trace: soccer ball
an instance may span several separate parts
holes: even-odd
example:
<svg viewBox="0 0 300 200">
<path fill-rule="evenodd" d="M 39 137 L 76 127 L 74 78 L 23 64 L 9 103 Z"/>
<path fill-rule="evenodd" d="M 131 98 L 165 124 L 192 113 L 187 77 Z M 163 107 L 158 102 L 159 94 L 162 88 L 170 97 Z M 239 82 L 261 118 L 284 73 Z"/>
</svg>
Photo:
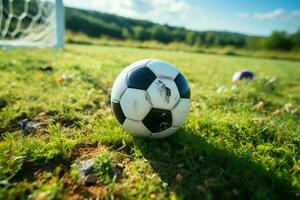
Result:
<svg viewBox="0 0 300 200">
<path fill-rule="evenodd" d="M 232 82 L 235 84 L 240 81 L 243 80 L 247 81 L 245 82 L 250 82 L 255 76 L 255 74 L 251 71 L 246 69 L 242 69 L 242 70 L 235 72 L 232 78 Z"/>
<path fill-rule="evenodd" d="M 164 61 L 152 59 L 137 61 L 124 69 L 117 78 L 113 85 L 111 96 L 112 109 L 117 119 L 125 130 L 138 137 L 164 138 L 176 132 L 184 123 L 188 115 L 191 106 L 190 91 L 187 79 L 184 76 L 175 66 Z"/>
</svg>

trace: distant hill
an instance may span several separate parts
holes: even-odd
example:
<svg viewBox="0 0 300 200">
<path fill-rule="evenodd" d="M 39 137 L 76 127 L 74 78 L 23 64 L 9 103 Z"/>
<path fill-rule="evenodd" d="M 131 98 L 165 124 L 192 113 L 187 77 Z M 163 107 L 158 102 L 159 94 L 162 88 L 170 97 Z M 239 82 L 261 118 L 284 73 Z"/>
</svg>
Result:
<svg viewBox="0 0 300 200">
<path fill-rule="evenodd" d="M 245 47 L 247 40 L 247 35 L 236 33 L 212 31 L 193 31 L 183 28 L 166 25 L 162 25 L 144 20 L 139 20 L 122 17 L 117 15 L 79 9 L 67 7 L 66 10 L 66 29 L 75 32 L 80 32 L 92 37 L 108 36 L 108 37 L 120 39 L 131 39 L 143 41 L 148 40 L 154 40 L 165 43 L 176 42 L 183 42 L 192 45 L 198 45 L 210 47 L 211 46 L 224 46 Z"/>
<path fill-rule="evenodd" d="M 66 7 L 66 27 L 69 31 L 82 33 L 88 36 L 97 38 L 102 36 L 119 39 L 129 39 L 139 41 L 154 40 L 163 43 L 180 42 L 195 47 L 223 47 L 228 46 L 238 48 L 246 48 L 252 50 L 265 50 L 288 51 L 300 51 L 300 29 L 294 33 L 288 33 L 284 31 L 274 31 L 269 37 L 251 36 L 244 34 L 230 32 L 210 31 L 194 31 L 183 28 L 159 24 L 144 20 L 132 19 L 110 14 L 74 8 Z M 24 0 L 14 1 L 14 8 L 13 10 L 15 15 L 21 15 L 24 10 Z M 0 30 L 2 30 L 6 19 L 9 17 L 7 12 L 2 12 L 3 16 L 0 23 Z M 31 23 L 31 18 L 27 16 L 21 21 L 24 27 Z M 37 10 L 36 4 L 31 4 L 27 9 L 30 14 Z M 17 25 L 16 20 L 11 20 L 9 29 L 14 30 Z M 3 10 L 9 10 L 9 1 L 5 0 L 3 3 Z M 43 23 L 43 21 L 41 20 L 36 23 Z"/>
</svg>

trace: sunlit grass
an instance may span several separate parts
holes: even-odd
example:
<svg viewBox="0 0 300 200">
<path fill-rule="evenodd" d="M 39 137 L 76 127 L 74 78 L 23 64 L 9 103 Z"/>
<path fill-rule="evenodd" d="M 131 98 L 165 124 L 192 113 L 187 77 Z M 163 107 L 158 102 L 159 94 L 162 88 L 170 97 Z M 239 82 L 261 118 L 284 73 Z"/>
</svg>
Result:
<svg viewBox="0 0 300 200">
<path fill-rule="evenodd" d="M 214 199 L 239 198 L 268 199 L 299 198 L 300 180 L 300 159 L 299 154 L 300 130 L 300 89 L 300 73 L 299 62 L 289 61 L 180 52 L 120 47 L 73 45 L 67 45 L 66 50 L 17 50 L 7 49 L 0 52 L 0 199 L 50 198 L 55 199 L 73 197 L 108 197 L 136 199 L 195 198 Z M 159 58 L 175 64 L 188 77 L 192 91 L 192 107 L 190 115 L 183 128 L 174 135 L 164 140 L 152 141 L 134 138 L 122 129 L 111 112 L 109 98 L 112 83 L 122 69 L 134 61 L 145 58 Z M 95 186 L 87 186 L 79 182 L 78 167 L 78 160 L 98 158 L 98 172 L 99 180 L 106 179 Z M 257 77 L 253 82 L 232 87 L 231 78 L 233 73 L 242 68 L 248 68 L 255 72 Z M 38 129 L 30 134 L 23 134 L 20 123 L 24 118 L 37 123 Z M 43 72 L 39 68 L 45 65 L 53 66 L 53 72 Z"/>
<path fill-rule="evenodd" d="M 235 56 L 242 56 L 264 58 L 282 59 L 293 60 L 300 60 L 300 51 L 296 49 L 291 51 L 287 51 L 256 49 L 255 50 L 243 48 L 237 48 L 232 46 L 216 47 L 211 47 L 194 45 L 192 46 L 182 42 L 172 42 L 167 44 L 153 40 L 143 41 L 138 41 L 130 39 L 123 40 L 110 38 L 107 37 L 93 38 L 80 33 L 74 33 L 67 30 L 66 36 L 66 40 L 71 43 L 80 44 L 89 44 L 109 46 L 130 47 L 140 48 L 145 49 L 156 49 L 176 51 L 194 52 L 210 54 L 215 54 Z"/>
</svg>

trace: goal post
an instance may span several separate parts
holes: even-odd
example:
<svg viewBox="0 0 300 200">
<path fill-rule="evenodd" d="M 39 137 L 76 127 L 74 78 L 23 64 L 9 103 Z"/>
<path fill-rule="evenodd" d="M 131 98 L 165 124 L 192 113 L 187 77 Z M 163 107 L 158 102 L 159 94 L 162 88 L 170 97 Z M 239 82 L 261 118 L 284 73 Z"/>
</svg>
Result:
<svg viewBox="0 0 300 200">
<path fill-rule="evenodd" d="M 0 47 L 23 47 L 46 48 L 64 48 L 64 41 L 65 21 L 63 0 L 0 0 Z"/>
<path fill-rule="evenodd" d="M 58 48 L 62 48 L 64 47 L 64 43 L 65 27 L 65 14 L 64 9 L 63 0 L 55 0 L 56 2 L 56 25 L 57 23 L 56 33 L 57 41 L 55 47 Z"/>
</svg>

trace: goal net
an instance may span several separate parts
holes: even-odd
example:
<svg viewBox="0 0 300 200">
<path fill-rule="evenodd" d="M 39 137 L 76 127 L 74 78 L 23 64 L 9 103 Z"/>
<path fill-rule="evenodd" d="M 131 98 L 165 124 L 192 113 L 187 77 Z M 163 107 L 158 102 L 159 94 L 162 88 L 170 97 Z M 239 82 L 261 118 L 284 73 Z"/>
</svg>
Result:
<svg viewBox="0 0 300 200">
<path fill-rule="evenodd" d="M 64 46 L 64 9 L 62 0 L 0 0 L 0 46 L 11 47 L 22 47 L 61 48 Z"/>
</svg>

